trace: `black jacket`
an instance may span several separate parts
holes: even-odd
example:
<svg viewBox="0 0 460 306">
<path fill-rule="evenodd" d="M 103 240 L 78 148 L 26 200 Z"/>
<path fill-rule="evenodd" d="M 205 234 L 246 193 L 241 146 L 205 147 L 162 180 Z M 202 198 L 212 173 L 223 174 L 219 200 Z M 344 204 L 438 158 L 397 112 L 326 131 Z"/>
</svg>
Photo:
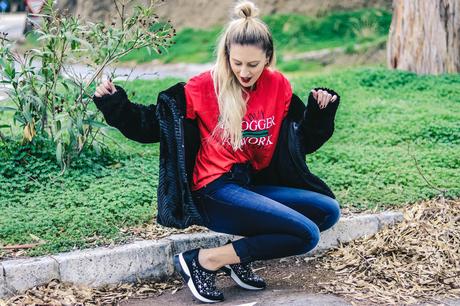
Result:
<svg viewBox="0 0 460 306">
<path fill-rule="evenodd" d="M 190 187 L 195 160 L 201 141 L 196 120 L 185 119 L 186 109 L 184 87 L 185 83 L 181 82 L 159 93 L 156 105 L 143 105 L 130 102 L 123 88 L 116 86 L 117 90 L 114 94 L 101 97 L 93 97 L 95 104 L 103 114 L 108 124 L 118 129 L 128 138 L 141 143 L 149 143 L 160 142 L 160 165 L 157 195 L 158 210 L 157 221 L 161 225 L 183 229 L 193 224 L 204 225 L 203 221 L 193 200 Z M 335 91 L 325 88 L 315 88 L 327 90 L 330 94 L 337 95 L 337 100 L 323 109 L 319 108 L 311 93 L 306 107 L 299 97 L 293 94 L 288 114 L 283 121 L 273 157 L 269 166 L 254 174 L 254 185 L 267 184 L 285 186 L 310 190 L 335 198 L 330 188 L 320 179 L 310 172 L 305 162 L 305 155 L 314 152 L 332 136 L 334 129 L 334 120 L 340 98 Z"/>
</svg>

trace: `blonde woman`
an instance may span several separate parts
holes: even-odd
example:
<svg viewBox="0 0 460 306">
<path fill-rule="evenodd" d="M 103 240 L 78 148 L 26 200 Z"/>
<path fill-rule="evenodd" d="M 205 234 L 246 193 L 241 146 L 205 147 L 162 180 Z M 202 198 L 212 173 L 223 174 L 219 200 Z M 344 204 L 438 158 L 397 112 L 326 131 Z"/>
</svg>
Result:
<svg viewBox="0 0 460 306">
<path fill-rule="evenodd" d="M 272 36 L 267 26 L 257 16 L 258 10 L 252 2 L 244 1 L 235 6 L 236 17 L 227 25 L 218 42 L 216 63 L 213 68 L 190 79 L 186 84 L 180 83 L 160 93 L 157 104 L 147 106 L 131 103 L 122 88 L 107 80 L 97 88 L 94 100 L 109 124 L 116 127 L 128 138 L 145 143 L 160 142 L 160 170 L 158 192 L 158 223 L 182 229 L 192 224 L 203 225 L 214 231 L 243 236 L 244 237 L 216 248 L 195 248 L 174 255 L 174 265 L 195 297 L 204 302 L 218 302 L 225 298 L 215 284 L 217 270 L 224 271 L 241 287 L 248 290 L 260 290 L 266 287 L 265 281 L 251 270 L 251 262 L 307 253 L 317 245 L 321 232 L 333 226 L 340 218 L 340 209 L 333 193 L 325 183 L 309 171 L 305 163 L 305 154 L 315 151 L 332 136 L 339 97 L 334 91 L 324 88 L 316 88 L 311 91 L 306 107 L 292 91 L 289 81 L 279 72 L 274 69 L 275 55 Z"/>
</svg>

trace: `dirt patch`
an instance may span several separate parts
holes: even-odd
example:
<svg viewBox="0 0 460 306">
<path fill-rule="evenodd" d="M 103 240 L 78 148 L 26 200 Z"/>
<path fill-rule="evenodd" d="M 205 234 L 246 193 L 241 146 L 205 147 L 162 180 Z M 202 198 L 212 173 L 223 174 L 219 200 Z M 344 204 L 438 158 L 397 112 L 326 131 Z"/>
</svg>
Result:
<svg viewBox="0 0 460 306">
<path fill-rule="evenodd" d="M 303 257 L 297 256 L 274 260 L 255 262 L 253 265 L 253 270 L 258 274 L 264 278 L 271 287 L 281 290 L 286 289 L 295 289 L 310 293 L 315 293 L 319 292 L 321 288 L 320 284 L 329 282 L 335 277 L 335 273 L 331 270 L 324 270 L 316 257 Z"/>
</svg>

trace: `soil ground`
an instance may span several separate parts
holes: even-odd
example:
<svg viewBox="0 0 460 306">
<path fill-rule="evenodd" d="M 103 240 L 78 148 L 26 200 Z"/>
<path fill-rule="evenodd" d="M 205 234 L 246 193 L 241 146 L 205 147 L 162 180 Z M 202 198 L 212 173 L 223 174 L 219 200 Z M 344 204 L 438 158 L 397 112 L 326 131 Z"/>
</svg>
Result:
<svg viewBox="0 0 460 306">
<path fill-rule="evenodd" d="M 217 283 L 217 287 L 223 291 L 226 300 L 218 305 L 308 305 L 350 305 L 348 302 L 336 296 L 319 294 L 321 289 L 319 283 L 326 282 L 334 277 L 334 272 L 321 270 L 315 259 L 297 256 L 287 258 L 264 261 L 258 261 L 253 263 L 253 270 L 267 281 L 267 288 L 262 291 L 251 291 L 245 290 L 237 286 L 231 278 L 222 273 L 218 273 Z M 170 291 L 166 291 L 161 295 L 156 297 L 144 299 L 130 299 L 121 303 L 121 305 L 126 306 L 163 305 L 163 306 L 176 305 L 189 305 L 202 304 L 199 300 L 194 297 L 186 285 L 183 285 L 180 289 L 173 293 Z M 182 279 L 176 274 L 167 281 L 172 282 Z"/>
</svg>

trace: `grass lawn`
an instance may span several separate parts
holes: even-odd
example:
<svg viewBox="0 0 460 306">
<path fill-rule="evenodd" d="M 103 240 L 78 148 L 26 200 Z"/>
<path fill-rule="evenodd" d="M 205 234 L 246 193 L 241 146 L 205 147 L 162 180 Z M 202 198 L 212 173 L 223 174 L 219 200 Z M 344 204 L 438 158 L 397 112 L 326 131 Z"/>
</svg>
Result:
<svg viewBox="0 0 460 306">
<path fill-rule="evenodd" d="M 315 153 L 307 156 L 307 162 L 312 171 L 326 181 L 335 192 L 342 206 L 361 209 L 376 208 L 392 208 L 435 196 L 440 193 L 428 185 L 419 173 L 413 158 L 428 181 L 437 188 L 447 190 L 447 195 L 453 197 L 460 196 L 460 88 L 460 75 L 432 76 L 417 76 L 407 72 L 390 71 L 380 68 L 361 68 L 292 78 L 293 91 L 305 99 L 311 87 L 326 86 L 334 89 L 341 94 L 342 100 L 336 120 L 336 130 L 331 140 Z M 152 220 L 156 210 L 156 189 L 158 181 L 158 144 L 140 144 L 126 139 L 115 129 L 112 134 L 120 145 L 110 144 L 111 154 L 104 157 L 87 156 L 62 175 L 54 162 L 53 148 L 24 149 L 0 143 L 0 244 L 32 243 L 39 237 L 47 243 L 27 251 L 29 256 L 74 249 L 122 239 L 119 228 L 138 225 Z M 156 103 L 156 96 L 159 91 L 175 83 L 177 78 L 158 81 L 135 81 L 125 85 L 128 90 L 135 91 L 136 103 Z M 8 113 L 0 113 L 1 122 L 9 122 Z"/>
</svg>

